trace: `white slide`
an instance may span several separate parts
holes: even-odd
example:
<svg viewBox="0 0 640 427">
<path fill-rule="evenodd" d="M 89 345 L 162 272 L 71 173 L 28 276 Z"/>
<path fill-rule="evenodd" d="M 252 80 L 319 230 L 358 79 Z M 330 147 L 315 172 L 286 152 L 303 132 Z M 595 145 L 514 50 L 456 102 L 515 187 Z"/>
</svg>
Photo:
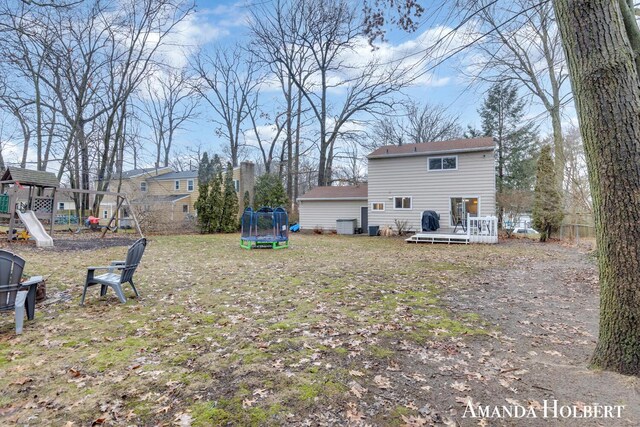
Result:
<svg viewBox="0 0 640 427">
<path fill-rule="evenodd" d="M 43 226 L 41 222 L 38 220 L 33 211 L 28 211 L 23 213 L 17 210 L 20 220 L 22 221 L 30 235 L 36 240 L 37 247 L 53 247 L 53 241 L 52 237 L 48 235 Z"/>
</svg>

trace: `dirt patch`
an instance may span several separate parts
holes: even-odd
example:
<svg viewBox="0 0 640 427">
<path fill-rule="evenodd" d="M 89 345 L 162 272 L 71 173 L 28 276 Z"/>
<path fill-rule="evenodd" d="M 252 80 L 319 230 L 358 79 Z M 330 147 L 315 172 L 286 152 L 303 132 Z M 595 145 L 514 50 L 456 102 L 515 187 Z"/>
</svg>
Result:
<svg viewBox="0 0 640 427">
<path fill-rule="evenodd" d="M 101 239 L 98 232 L 90 237 L 83 236 L 77 237 L 66 237 L 62 238 L 56 237 L 54 240 L 54 247 L 50 250 L 63 252 L 68 251 L 94 250 L 114 247 L 125 246 L 129 246 L 137 240 L 137 237 L 117 237 L 113 236 L 102 238 Z"/>
</svg>

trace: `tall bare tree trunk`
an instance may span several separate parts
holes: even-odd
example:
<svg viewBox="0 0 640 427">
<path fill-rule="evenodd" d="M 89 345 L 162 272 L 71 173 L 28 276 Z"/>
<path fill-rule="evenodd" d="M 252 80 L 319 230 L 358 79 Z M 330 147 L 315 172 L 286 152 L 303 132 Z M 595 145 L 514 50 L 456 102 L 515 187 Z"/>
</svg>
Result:
<svg viewBox="0 0 640 427">
<path fill-rule="evenodd" d="M 640 91 L 636 56 L 625 28 L 619 2 L 612 1 L 554 0 L 554 4 L 568 62 L 577 111 L 588 165 L 596 226 L 601 293 L 599 338 L 592 360 L 594 366 L 627 374 L 640 375 L 640 293 L 638 289 L 640 270 Z"/>
</svg>

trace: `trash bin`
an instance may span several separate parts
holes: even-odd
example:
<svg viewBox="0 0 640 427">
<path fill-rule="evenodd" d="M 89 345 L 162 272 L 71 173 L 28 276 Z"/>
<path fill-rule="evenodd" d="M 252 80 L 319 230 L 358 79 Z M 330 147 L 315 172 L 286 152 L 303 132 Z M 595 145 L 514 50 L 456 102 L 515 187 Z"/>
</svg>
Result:
<svg viewBox="0 0 640 427">
<path fill-rule="evenodd" d="M 369 236 L 377 236 L 379 232 L 379 226 L 375 225 L 377 226 L 368 226 Z"/>
</svg>

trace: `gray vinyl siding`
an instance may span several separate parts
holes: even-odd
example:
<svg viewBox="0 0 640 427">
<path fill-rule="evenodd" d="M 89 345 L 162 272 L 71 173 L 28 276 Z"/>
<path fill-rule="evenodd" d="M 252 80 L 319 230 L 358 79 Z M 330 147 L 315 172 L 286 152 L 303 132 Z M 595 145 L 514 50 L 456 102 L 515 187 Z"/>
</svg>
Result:
<svg viewBox="0 0 640 427">
<path fill-rule="evenodd" d="M 457 170 L 428 171 L 427 164 L 429 156 L 412 156 L 376 159 L 369 159 L 368 168 L 369 225 L 388 225 L 395 228 L 395 219 L 408 221 L 412 231 L 421 231 L 421 215 L 424 210 L 433 210 L 440 214 L 441 218 L 440 222 L 441 228 L 448 228 L 450 223 L 450 197 L 479 197 L 480 211 L 481 216 L 495 215 L 495 179 L 494 156 L 492 151 L 457 153 Z M 412 197 L 412 210 L 394 210 L 394 200 L 396 196 Z M 385 211 L 371 211 L 371 204 L 377 202 L 385 202 Z"/>
<path fill-rule="evenodd" d="M 336 230 L 336 219 L 357 219 L 357 226 L 361 228 L 360 219 L 360 208 L 368 205 L 366 200 L 300 200 L 299 207 L 299 222 L 301 229 L 310 230 L 319 227 L 330 230 Z"/>
</svg>

